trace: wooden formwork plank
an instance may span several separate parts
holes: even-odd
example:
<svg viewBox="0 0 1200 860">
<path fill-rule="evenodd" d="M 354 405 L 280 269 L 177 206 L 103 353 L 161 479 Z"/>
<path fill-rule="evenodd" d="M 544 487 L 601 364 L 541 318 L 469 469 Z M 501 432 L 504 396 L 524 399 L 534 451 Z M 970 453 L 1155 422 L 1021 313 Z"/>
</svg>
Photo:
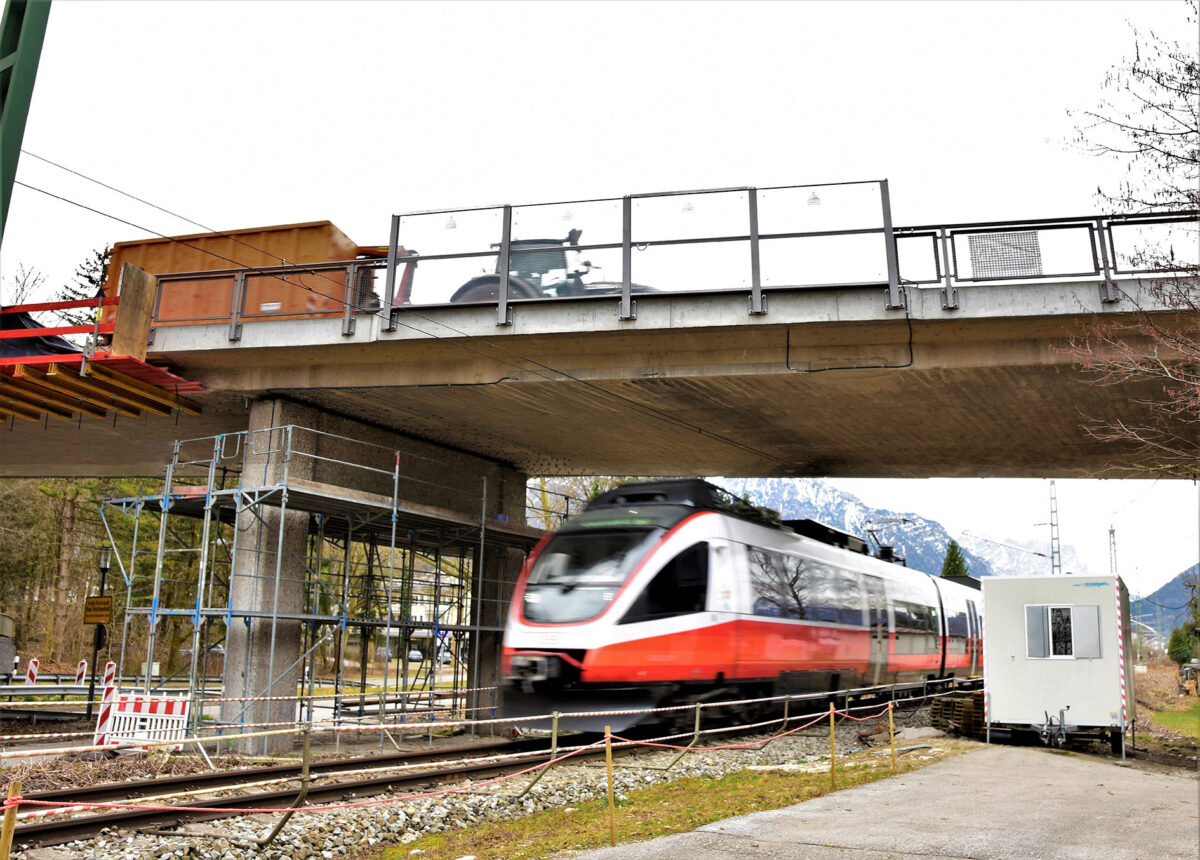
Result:
<svg viewBox="0 0 1200 860">
<path fill-rule="evenodd" d="M 136 395 L 179 410 L 191 415 L 200 415 L 201 409 L 198 403 L 182 396 L 162 389 L 106 367 L 90 363 L 86 369 L 89 376 Z"/>
<path fill-rule="evenodd" d="M 74 418 L 74 412 L 51 402 L 46 398 L 31 394 L 18 388 L 10 383 L 7 376 L 0 376 L 0 406 L 7 401 L 10 408 L 21 406 L 40 415 L 46 414 L 67 420 Z"/>
<path fill-rule="evenodd" d="M 51 364 L 49 374 L 67 380 L 72 383 L 85 388 L 97 394 L 117 399 L 130 406 L 164 417 L 171 415 L 172 408 L 160 403 L 111 385 L 97 377 L 91 376 L 82 376 L 73 368 L 67 365 Z M 96 366 L 90 365 L 90 369 L 94 370 Z"/>
<path fill-rule="evenodd" d="M 15 416 L 32 422 L 36 422 L 40 420 L 41 416 L 35 411 L 27 410 L 22 407 L 15 406 L 0 396 L 0 415 L 7 417 Z"/>
<path fill-rule="evenodd" d="M 145 360 L 157 286 L 157 279 L 129 263 L 124 263 L 121 269 L 119 284 L 120 301 L 118 306 L 110 349 L 114 354 L 125 355 L 140 360 Z"/>
<path fill-rule="evenodd" d="M 14 376 L 4 376 L 4 382 L 9 387 L 24 391 L 33 396 L 41 397 L 60 406 L 97 418 L 103 418 L 107 415 L 105 409 L 87 402 L 79 396 L 64 392 L 54 387 L 43 384 L 38 381 L 26 378 Z"/>
<path fill-rule="evenodd" d="M 18 365 L 13 377 L 28 379 L 45 386 L 79 398 L 105 409 L 111 409 L 125 416 L 136 418 L 141 416 L 141 410 L 114 395 L 103 393 L 93 386 L 89 386 L 76 375 L 61 371 L 53 375 L 44 368 L 27 365 Z"/>
</svg>

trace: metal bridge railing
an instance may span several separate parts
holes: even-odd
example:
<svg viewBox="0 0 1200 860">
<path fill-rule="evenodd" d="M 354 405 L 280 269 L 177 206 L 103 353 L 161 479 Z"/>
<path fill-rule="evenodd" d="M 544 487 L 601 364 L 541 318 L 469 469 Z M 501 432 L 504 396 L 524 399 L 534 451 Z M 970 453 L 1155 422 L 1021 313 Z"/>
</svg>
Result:
<svg viewBox="0 0 1200 860">
<path fill-rule="evenodd" d="M 959 290 L 981 285 L 1095 279 L 1103 303 L 1117 302 L 1121 295 L 1115 280 L 1139 276 L 1160 277 L 1196 270 L 1200 213 L 1195 211 L 893 227 L 886 181 L 676 192 L 544 204 L 433 211 L 393 216 L 388 258 L 160 275 L 154 325 L 228 323 L 230 340 L 239 340 L 245 321 L 342 317 L 342 334 L 353 335 L 358 314 L 378 314 L 384 331 L 399 328 L 406 307 L 470 304 L 495 307 L 499 326 L 511 324 L 513 305 L 559 299 L 609 300 L 620 319 L 635 319 L 637 298 L 664 294 L 745 293 L 748 314 L 766 314 L 770 292 L 837 288 L 880 291 L 886 309 L 904 309 L 907 289 L 941 289 L 944 309 L 959 307 Z"/>
</svg>

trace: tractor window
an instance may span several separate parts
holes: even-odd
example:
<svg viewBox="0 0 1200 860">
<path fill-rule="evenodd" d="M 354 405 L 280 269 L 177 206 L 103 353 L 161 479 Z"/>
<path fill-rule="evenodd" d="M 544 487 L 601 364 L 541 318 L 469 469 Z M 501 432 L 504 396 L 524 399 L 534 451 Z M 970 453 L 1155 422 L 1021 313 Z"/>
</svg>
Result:
<svg viewBox="0 0 1200 860">
<path fill-rule="evenodd" d="M 522 250 L 514 242 L 510 258 L 510 276 L 520 278 L 536 286 L 545 286 L 565 281 L 567 270 L 566 255 L 560 246 L 541 247 L 531 250 Z"/>
<path fill-rule="evenodd" d="M 701 542 L 686 549 L 665 565 L 654 577 L 643 592 L 638 597 L 620 623 L 631 623 L 701 612 L 705 609 L 708 582 L 709 545 Z"/>
</svg>

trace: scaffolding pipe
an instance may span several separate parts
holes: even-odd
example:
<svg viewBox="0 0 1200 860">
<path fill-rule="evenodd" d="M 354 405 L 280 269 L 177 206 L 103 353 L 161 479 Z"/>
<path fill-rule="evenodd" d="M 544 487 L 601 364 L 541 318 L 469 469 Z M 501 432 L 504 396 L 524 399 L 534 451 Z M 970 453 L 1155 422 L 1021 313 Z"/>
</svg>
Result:
<svg viewBox="0 0 1200 860">
<path fill-rule="evenodd" d="M 158 549 L 156 556 L 155 574 L 149 620 L 149 627 L 147 649 L 145 693 L 150 694 L 154 663 L 153 659 L 156 641 L 157 614 L 160 597 L 165 545 L 167 530 L 168 513 L 171 502 L 171 491 L 174 467 L 179 458 L 180 441 L 175 441 L 174 446 L 174 454 L 172 462 L 167 466 L 164 487 L 164 492 L 161 507 Z"/>
<path fill-rule="evenodd" d="M 482 601 L 484 561 L 486 528 L 487 492 L 487 479 L 485 474 L 481 480 L 480 532 L 477 561 L 472 571 L 475 582 L 475 603 L 472 613 L 474 617 L 471 648 L 472 658 L 472 671 L 467 681 L 474 687 L 472 705 L 474 713 L 478 713 L 479 695 L 479 664 L 482 641 L 481 633 L 483 608 Z M 474 739 L 476 731 L 473 723 L 470 736 Z"/>
</svg>

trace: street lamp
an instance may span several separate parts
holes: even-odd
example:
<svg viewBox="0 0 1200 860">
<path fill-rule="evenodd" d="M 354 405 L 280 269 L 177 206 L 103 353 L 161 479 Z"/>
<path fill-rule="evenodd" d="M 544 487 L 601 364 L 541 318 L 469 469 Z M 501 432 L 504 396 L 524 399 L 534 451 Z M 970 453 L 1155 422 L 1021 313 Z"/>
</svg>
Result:
<svg viewBox="0 0 1200 860">
<path fill-rule="evenodd" d="M 92 665 L 85 719 L 91 720 L 93 712 L 93 702 L 96 684 L 98 651 L 107 643 L 107 637 L 106 626 L 102 623 L 98 623 L 94 631 Z M 106 546 L 100 549 L 98 563 L 98 568 L 101 575 L 100 583 L 99 596 L 103 597 L 105 592 L 106 579 L 111 563 L 111 550 Z"/>
</svg>

